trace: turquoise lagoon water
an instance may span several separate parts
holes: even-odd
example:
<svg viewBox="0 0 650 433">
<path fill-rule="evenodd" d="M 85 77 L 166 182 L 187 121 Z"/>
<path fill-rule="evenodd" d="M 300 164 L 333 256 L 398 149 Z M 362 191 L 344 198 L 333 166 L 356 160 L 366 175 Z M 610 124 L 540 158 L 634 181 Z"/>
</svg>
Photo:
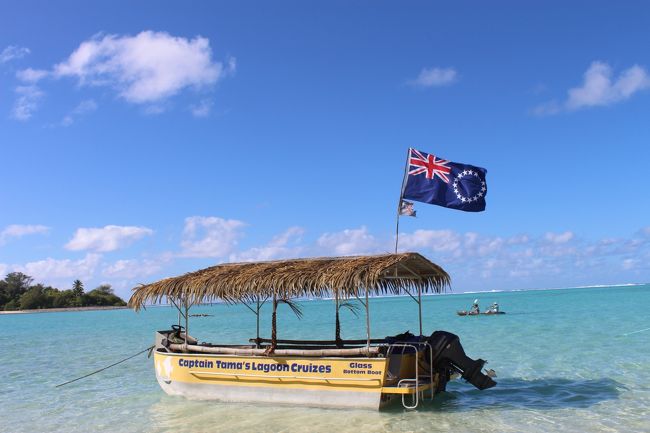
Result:
<svg viewBox="0 0 650 433">
<path fill-rule="evenodd" d="M 175 310 L 165 307 L 150 308 L 139 314 L 126 310 L 0 316 L 0 362 L 3 373 L 0 389 L 0 432 L 340 432 L 598 432 L 650 432 L 650 294 L 650 285 L 640 286 L 426 296 L 423 303 L 425 334 L 441 328 L 458 334 L 468 355 L 489 360 L 488 366 L 498 372 L 498 386 L 482 392 L 461 381 L 451 382 L 445 395 L 413 412 L 396 407 L 388 411 L 336 410 L 195 401 L 165 395 L 155 380 L 152 361 L 143 355 L 98 374 L 58 389 L 55 385 L 115 362 L 152 344 L 154 330 L 165 328 L 176 319 Z M 213 305 L 195 309 L 215 316 L 193 319 L 189 332 L 203 340 L 235 344 L 255 336 L 255 316 L 242 306 Z M 302 302 L 305 318 L 298 321 L 284 305 L 278 318 L 280 338 L 332 338 L 334 325 L 332 301 L 321 300 Z M 374 336 L 385 336 L 409 330 L 417 332 L 417 307 L 410 297 L 371 299 L 371 325 Z M 456 317 L 455 310 L 467 308 L 475 296 L 485 305 L 497 300 L 508 314 L 496 317 Z M 366 320 L 344 311 L 342 327 L 344 338 L 364 338 Z M 262 327 L 268 335 L 270 313 L 266 310 Z"/>
</svg>

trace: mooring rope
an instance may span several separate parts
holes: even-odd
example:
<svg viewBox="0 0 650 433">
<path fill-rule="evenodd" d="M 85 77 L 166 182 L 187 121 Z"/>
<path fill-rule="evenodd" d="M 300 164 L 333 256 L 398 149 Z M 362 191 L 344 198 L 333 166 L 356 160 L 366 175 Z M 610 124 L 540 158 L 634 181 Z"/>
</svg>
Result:
<svg viewBox="0 0 650 433">
<path fill-rule="evenodd" d="M 60 387 L 71 383 L 90 376 L 98 373 L 112 367 L 131 359 L 143 353 L 148 351 L 150 352 L 149 357 L 151 352 L 155 346 L 153 345 L 135 354 L 121 360 L 110 365 L 90 373 L 85 375 L 63 383 L 57 385 L 54 387 Z"/>
</svg>

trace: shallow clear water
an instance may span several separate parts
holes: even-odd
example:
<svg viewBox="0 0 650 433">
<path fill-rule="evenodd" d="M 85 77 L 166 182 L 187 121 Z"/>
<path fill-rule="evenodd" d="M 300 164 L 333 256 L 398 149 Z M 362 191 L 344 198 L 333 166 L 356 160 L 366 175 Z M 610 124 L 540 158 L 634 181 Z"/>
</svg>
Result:
<svg viewBox="0 0 650 433">
<path fill-rule="evenodd" d="M 650 286 L 577 289 L 435 296 L 423 298 L 424 333 L 440 328 L 458 334 L 468 355 L 490 360 L 488 367 L 497 370 L 497 387 L 482 392 L 461 381 L 452 382 L 443 396 L 413 412 L 396 407 L 388 411 L 335 410 L 193 401 L 165 395 L 155 380 L 152 362 L 145 354 L 98 374 L 58 389 L 53 386 L 112 363 L 153 344 L 153 330 L 166 328 L 177 319 L 175 310 L 161 306 L 138 314 L 128 310 L 0 316 L 0 362 L 4 371 L 0 393 L 0 432 L 245 432 L 410 432 L 524 432 L 650 432 L 650 330 L 633 333 L 650 327 Z M 194 309 L 215 317 L 194 318 L 189 332 L 202 340 L 237 344 L 255 336 L 255 316 L 243 306 L 214 305 Z M 279 338 L 332 338 L 334 330 L 332 301 L 303 301 L 304 318 L 298 321 L 285 305 L 278 314 Z M 371 299 L 371 325 L 374 336 L 385 336 L 409 330 L 417 332 L 417 307 L 410 298 Z M 478 296 L 484 306 L 496 300 L 508 314 L 494 317 L 457 317 L 454 311 L 465 308 Z M 365 338 L 365 318 L 342 311 L 343 338 Z M 266 309 L 262 322 L 263 336 L 269 336 L 270 312 Z"/>
</svg>

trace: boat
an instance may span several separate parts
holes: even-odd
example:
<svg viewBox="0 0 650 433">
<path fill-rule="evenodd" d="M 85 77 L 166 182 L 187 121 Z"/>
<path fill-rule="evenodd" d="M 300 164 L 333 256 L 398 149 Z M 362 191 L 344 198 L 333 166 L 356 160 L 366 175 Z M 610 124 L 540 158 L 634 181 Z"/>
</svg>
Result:
<svg viewBox="0 0 650 433">
<path fill-rule="evenodd" d="M 414 409 L 444 391 L 449 380 L 459 375 L 480 390 L 496 386 L 493 371 L 483 372 L 485 360 L 467 357 L 457 335 L 443 331 L 436 331 L 429 335 L 422 334 L 422 293 L 441 293 L 450 285 L 450 276 L 441 268 L 416 252 L 367 256 L 330 257 L 222 264 L 134 288 L 128 305 L 137 311 L 151 304 L 170 302 L 178 311 L 178 321 L 169 328 L 155 332 L 154 363 L 155 376 L 163 391 L 171 395 L 228 402 L 283 404 L 319 407 L 379 409 L 401 402 L 405 408 Z M 257 316 L 256 337 L 238 345 L 201 342 L 190 334 L 189 311 L 192 306 L 216 300 L 229 304 L 241 303 Z M 329 340 L 292 340 L 277 338 L 278 305 L 288 304 L 294 312 L 300 312 L 296 298 L 332 298 L 336 319 L 335 339 Z M 418 304 L 419 334 L 404 333 L 378 338 L 371 338 L 370 298 L 382 294 L 407 294 Z M 355 300 L 365 308 L 366 339 L 342 340 L 340 333 L 339 309 L 351 300 Z M 260 310 L 267 300 L 272 305 L 271 338 L 260 338 Z"/>
<path fill-rule="evenodd" d="M 457 311 L 457 315 L 462 316 L 469 316 L 490 315 L 502 315 L 507 313 L 501 311 L 495 312 L 488 311 L 480 313 L 469 311 L 463 310 L 459 310 L 461 311 Z"/>
</svg>

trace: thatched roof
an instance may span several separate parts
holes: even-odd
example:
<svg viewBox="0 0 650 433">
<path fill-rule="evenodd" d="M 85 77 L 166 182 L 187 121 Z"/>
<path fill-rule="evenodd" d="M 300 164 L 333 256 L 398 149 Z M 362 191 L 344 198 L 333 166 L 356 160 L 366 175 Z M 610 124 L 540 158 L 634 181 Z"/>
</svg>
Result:
<svg viewBox="0 0 650 433">
<path fill-rule="evenodd" d="M 442 268 L 417 253 L 404 253 L 364 256 L 308 258 L 259 262 L 222 264 L 134 288 L 128 305 L 137 310 L 150 303 L 159 303 L 167 298 L 186 299 L 193 304 L 219 299 L 229 302 L 246 302 L 276 294 L 278 297 L 327 296 L 336 291 L 341 298 L 365 295 L 366 287 L 371 294 L 398 294 L 408 290 L 440 293 L 450 284 L 450 277 Z"/>
</svg>

